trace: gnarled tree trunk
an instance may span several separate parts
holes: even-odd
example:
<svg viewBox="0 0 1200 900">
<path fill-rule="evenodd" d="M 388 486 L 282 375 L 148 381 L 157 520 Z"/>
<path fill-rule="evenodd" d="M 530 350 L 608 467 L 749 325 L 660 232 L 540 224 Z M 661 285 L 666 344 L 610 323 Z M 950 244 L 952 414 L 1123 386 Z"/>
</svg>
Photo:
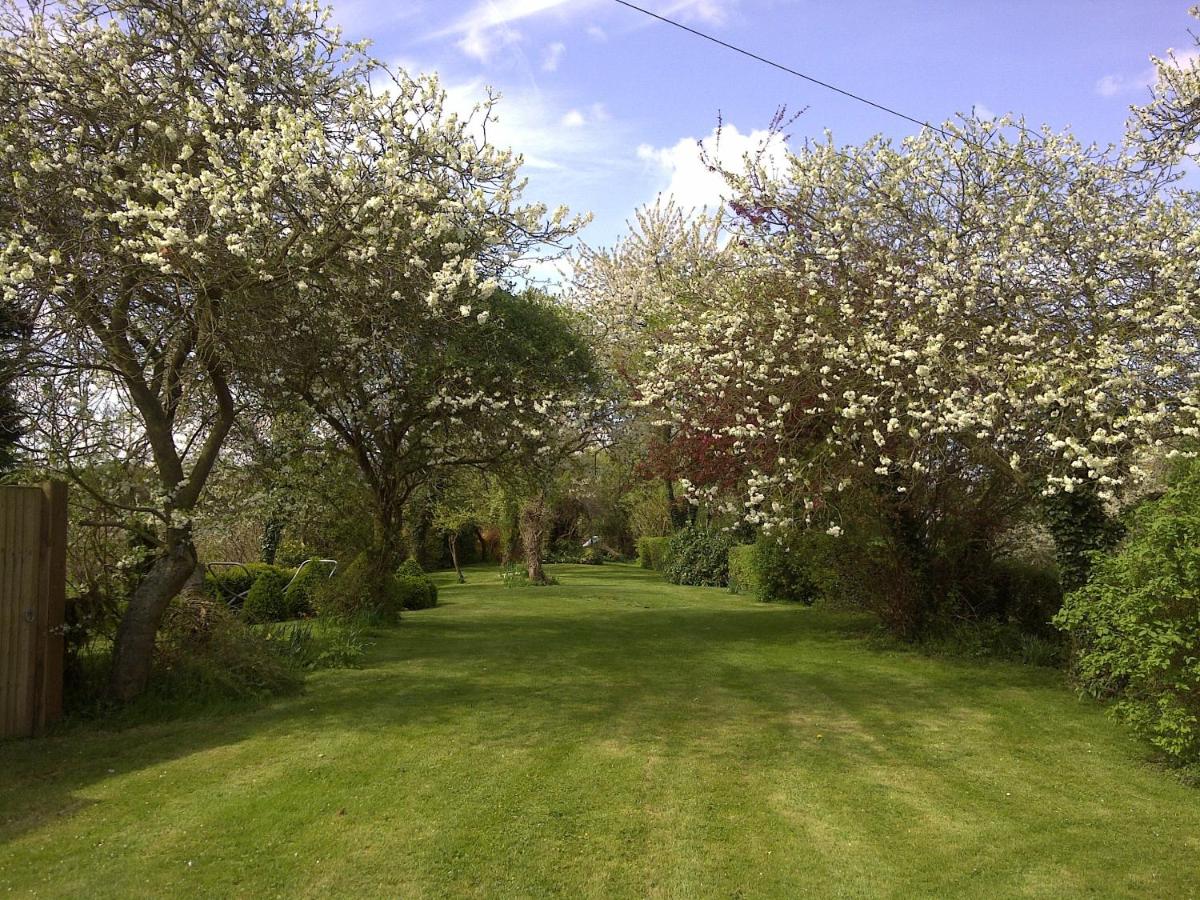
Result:
<svg viewBox="0 0 1200 900">
<path fill-rule="evenodd" d="M 520 531 L 529 581 L 533 584 L 541 585 L 549 583 L 542 566 L 542 547 L 546 532 L 548 513 L 544 491 L 539 493 L 525 503 L 521 510 L 520 521 Z"/>
<path fill-rule="evenodd" d="M 131 699 L 144 691 L 149 681 L 157 632 L 169 603 L 183 588 L 197 568 L 197 557 L 189 528 L 167 528 L 165 544 L 132 594 L 128 608 L 120 623 L 116 637 L 110 681 L 110 692 L 114 698 L 123 702 Z"/>
</svg>

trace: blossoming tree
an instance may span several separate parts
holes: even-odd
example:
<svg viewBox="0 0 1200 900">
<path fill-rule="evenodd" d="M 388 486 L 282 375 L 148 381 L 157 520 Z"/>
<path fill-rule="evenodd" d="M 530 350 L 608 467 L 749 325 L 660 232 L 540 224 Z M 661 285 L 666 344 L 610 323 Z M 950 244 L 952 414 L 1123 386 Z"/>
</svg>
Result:
<svg viewBox="0 0 1200 900">
<path fill-rule="evenodd" d="M 742 265 L 659 330 L 653 361 L 641 386 L 643 399 L 683 436 L 739 467 L 742 496 L 729 507 L 769 532 L 811 522 L 841 532 L 850 487 L 884 499 L 889 539 L 910 570 L 933 568 L 952 533 L 994 508 L 1039 493 L 1073 492 L 1092 484 L 1109 496 L 1136 470 L 1135 450 L 1197 436 L 1200 320 L 1196 298 L 1200 233 L 1187 205 L 1163 195 L 1158 173 L 1124 156 L 1083 147 L 1066 134 L 1006 134 L 1015 123 L 967 121 L 913 137 L 898 148 L 879 138 L 857 148 L 818 142 L 791 156 L 784 173 L 728 174 L 740 193 L 732 223 Z M 919 630 L 930 591 L 916 585 L 894 611 L 894 624 L 902 631 Z M 717 501 L 722 485 L 697 483 L 692 491 Z"/>
<path fill-rule="evenodd" d="M 156 494 L 123 510 L 149 521 L 156 544 L 151 564 L 132 595 L 117 636 L 111 686 L 116 698 L 129 698 L 146 687 L 156 631 L 165 609 L 197 566 L 189 520 L 235 418 L 248 383 L 260 384 L 256 354 L 267 337 L 277 345 L 303 338 L 303 326 L 290 312 L 306 303 L 336 305 L 354 294 L 384 310 L 401 280 L 422 293 L 429 316 L 459 316 L 460 296 L 474 285 L 481 256 L 497 264 L 508 256 L 507 239 L 540 240 L 543 209 L 516 206 L 515 159 L 470 138 L 467 123 L 445 112 L 436 80 L 398 77 L 387 92 L 375 87 L 388 73 L 327 24 L 328 13 L 309 0 L 115 0 L 103 4 L 68 0 L 50 5 L 5 2 L 0 11 L 0 292 L 31 317 L 47 374 L 134 409 L 158 485 Z M 454 241 L 464 221 L 487 219 L 471 240 Z M 110 496 L 114 509 L 131 506 Z"/>
</svg>

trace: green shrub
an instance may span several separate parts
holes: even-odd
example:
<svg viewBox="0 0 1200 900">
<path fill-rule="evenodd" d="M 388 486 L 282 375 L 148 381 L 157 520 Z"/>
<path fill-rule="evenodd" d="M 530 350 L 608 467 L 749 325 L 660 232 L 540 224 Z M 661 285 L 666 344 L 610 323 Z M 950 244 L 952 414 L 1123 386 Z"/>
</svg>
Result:
<svg viewBox="0 0 1200 900">
<path fill-rule="evenodd" d="M 296 618 L 310 614 L 315 610 L 314 597 L 317 590 L 329 579 L 331 565 L 312 558 L 300 568 L 285 590 L 285 600 L 288 611 L 288 618 Z"/>
<path fill-rule="evenodd" d="M 816 541 L 808 531 L 782 538 L 767 536 L 761 537 L 755 546 L 754 560 L 760 600 L 799 602 L 810 606 L 821 594 L 818 571 L 819 560 L 815 558 Z"/>
<path fill-rule="evenodd" d="M 261 573 L 255 581 L 246 597 L 242 612 L 246 620 L 253 623 L 278 622 L 293 618 L 285 594 L 289 579 L 282 571 L 271 569 Z"/>
<path fill-rule="evenodd" d="M 427 576 L 397 575 L 394 579 L 394 590 L 397 601 L 404 610 L 417 610 L 436 607 L 437 599 L 437 588 Z"/>
<path fill-rule="evenodd" d="M 728 535 L 691 526 L 677 532 L 669 540 L 663 572 L 668 581 L 678 584 L 710 586 L 726 586 L 728 582 L 728 552 L 732 541 Z"/>
<path fill-rule="evenodd" d="M 663 571 L 666 563 L 670 540 L 670 536 L 658 537 L 645 536 L 638 539 L 636 544 L 638 556 L 638 563 L 643 568 L 659 571 Z"/>
<path fill-rule="evenodd" d="M 757 573 L 756 546 L 752 544 L 740 544 L 730 547 L 728 557 L 729 589 L 731 593 L 757 596 L 759 589 Z"/>
<path fill-rule="evenodd" d="M 314 599 L 317 611 L 321 615 L 336 619 L 357 620 L 372 624 L 393 622 L 398 620 L 403 606 L 394 575 L 381 571 L 379 566 L 364 551 L 315 591 Z"/>
<path fill-rule="evenodd" d="M 410 556 L 397 568 L 396 575 L 401 576 L 408 576 L 425 577 L 426 573 L 416 558 Z"/>
<path fill-rule="evenodd" d="M 212 571 L 205 571 L 205 591 L 211 597 L 222 600 L 235 608 L 240 608 L 248 592 L 261 574 L 270 571 L 282 573 L 290 579 L 295 570 L 289 568 L 261 563 L 248 563 L 244 565 L 221 566 Z"/>
<path fill-rule="evenodd" d="M 1054 623 L 1069 634 L 1074 650 L 1073 671 L 1082 687 L 1093 696 L 1114 699 L 1116 713 L 1175 762 L 1200 764 L 1200 465 L 1192 464 L 1158 501 L 1147 502 L 1134 513 L 1125 542 L 1114 552 L 1094 558 L 1089 583 L 1068 595 Z"/>
<path fill-rule="evenodd" d="M 600 547 L 590 547 L 585 549 L 580 559 L 580 563 L 588 565 L 600 565 L 606 562 L 606 554 Z"/>
<path fill-rule="evenodd" d="M 183 702 L 190 705 L 213 699 L 235 699 L 283 693 L 298 688 L 302 680 L 298 670 L 260 633 L 238 617 L 223 602 L 182 598 L 172 603 L 164 618 L 157 645 L 151 691 L 157 698 Z"/>
<path fill-rule="evenodd" d="M 424 570 L 415 558 L 409 557 L 396 571 L 396 589 L 403 609 L 413 610 L 431 608 L 437 605 L 438 590 L 434 582 L 426 575 Z"/>
</svg>

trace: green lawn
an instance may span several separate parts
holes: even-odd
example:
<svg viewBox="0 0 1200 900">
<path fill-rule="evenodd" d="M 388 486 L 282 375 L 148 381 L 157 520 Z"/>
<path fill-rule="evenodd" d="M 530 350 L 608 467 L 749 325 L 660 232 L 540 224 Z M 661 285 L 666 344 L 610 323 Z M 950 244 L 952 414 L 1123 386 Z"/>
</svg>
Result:
<svg viewBox="0 0 1200 900">
<path fill-rule="evenodd" d="M 406 615 L 401 627 L 383 632 L 362 669 L 317 673 L 304 694 L 251 710 L 107 732 L 79 725 L 46 740 L 0 744 L 0 894 L 53 896 L 722 897 L 880 896 L 1098 896 L 1184 897 L 1200 895 L 1200 793 L 1145 762 L 1145 750 L 1092 704 L 1078 700 L 1052 671 L 953 662 L 875 648 L 864 638 L 865 620 L 850 614 L 758 603 L 713 589 L 673 587 L 632 566 L 555 566 L 559 587 L 506 589 L 491 570 L 475 569 L 464 587 L 443 582 L 442 607 Z"/>
</svg>

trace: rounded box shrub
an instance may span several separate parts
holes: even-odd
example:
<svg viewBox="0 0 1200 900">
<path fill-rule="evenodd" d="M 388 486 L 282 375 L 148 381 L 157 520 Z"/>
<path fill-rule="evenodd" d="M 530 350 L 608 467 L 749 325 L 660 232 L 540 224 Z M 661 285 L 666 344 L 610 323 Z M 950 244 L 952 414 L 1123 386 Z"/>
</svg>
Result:
<svg viewBox="0 0 1200 900">
<path fill-rule="evenodd" d="M 282 570 L 271 568 L 261 573 L 251 587 L 246 597 L 242 612 L 247 621 L 257 623 L 283 621 L 292 618 L 285 595 L 285 590 L 288 584 L 289 578 Z"/>
<path fill-rule="evenodd" d="M 330 573 L 330 565 L 313 559 L 303 565 L 285 589 L 285 599 L 291 619 L 311 614 L 315 610 L 314 599 L 315 593 L 328 580 Z"/>
<path fill-rule="evenodd" d="M 402 599 L 396 585 L 396 576 L 381 571 L 364 551 L 354 558 L 347 566 L 325 582 L 315 592 L 314 600 L 318 614 L 335 618 L 358 620 L 373 624 L 389 623 L 398 620 L 403 606 Z"/>
<path fill-rule="evenodd" d="M 437 605 L 437 588 L 427 576 L 397 575 L 393 579 L 393 588 L 397 602 L 404 610 L 417 610 L 431 608 Z"/>
</svg>

